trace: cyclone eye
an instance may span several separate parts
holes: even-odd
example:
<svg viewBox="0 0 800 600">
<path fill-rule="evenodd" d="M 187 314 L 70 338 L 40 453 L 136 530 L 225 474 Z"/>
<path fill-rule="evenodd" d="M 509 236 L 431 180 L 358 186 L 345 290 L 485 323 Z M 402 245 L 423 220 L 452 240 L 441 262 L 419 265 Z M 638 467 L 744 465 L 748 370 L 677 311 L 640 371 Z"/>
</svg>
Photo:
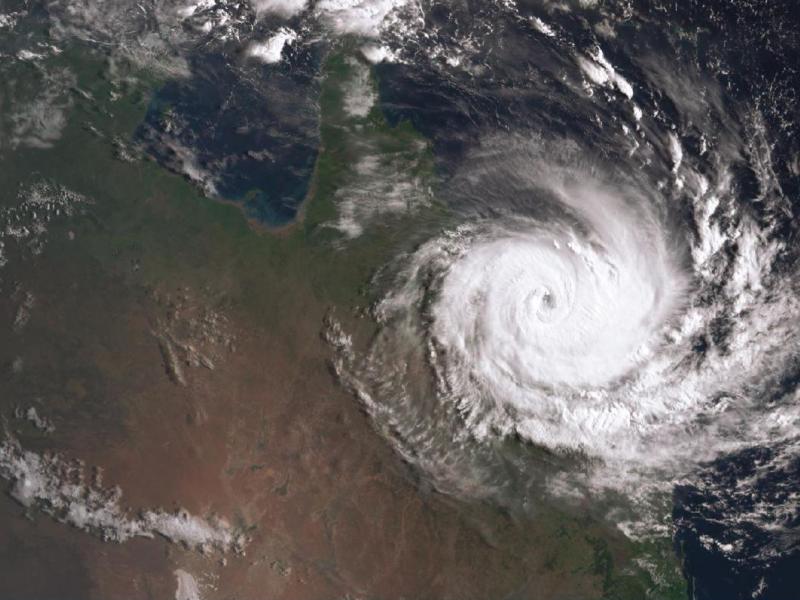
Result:
<svg viewBox="0 0 800 600">
<path fill-rule="evenodd" d="M 551 290 L 545 286 L 532 292 L 530 296 L 533 300 L 529 303 L 536 307 L 536 313 L 538 318 L 544 322 L 550 321 L 553 317 L 553 313 L 557 308 L 557 299 Z"/>
</svg>

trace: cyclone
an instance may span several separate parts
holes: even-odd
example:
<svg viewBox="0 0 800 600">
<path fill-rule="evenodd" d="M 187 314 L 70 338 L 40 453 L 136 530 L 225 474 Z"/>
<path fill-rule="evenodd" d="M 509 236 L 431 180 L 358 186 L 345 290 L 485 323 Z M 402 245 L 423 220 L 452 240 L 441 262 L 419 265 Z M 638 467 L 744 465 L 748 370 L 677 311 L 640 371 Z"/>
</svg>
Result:
<svg viewBox="0 0 800 600">
<path fill-rule="evenodd" d="M 563 167 L 536 163 L 531 165 L 545 183 L 543 188 L 531 183 L 532 201 L 553 205 L 550 214 L 493 218 L 459 231 L 460 249 L 444 262 L 430 310 L 430 335 L 437 350 L 437 362 L 451 387 L 472 406 L 487 405 L 502 413 L 512 409 L 521 418 L 515 428 L 525 427 L 527 438 L 556 448 L 610 448 L 613 436 L 631 427 L 643 427 L 659 406 L 642 398 L 620 396 L 610 403 L 591 400 L 606 390 L 620 389 L 636 370 L 643 367 L 662 344 L 666 326 L 682 307 L 689 282 L 648 204 L 635 205 L 635 188 L 612 189 L 583 173 L 580 181 Z"/>
<path fill-rule="evenodd" d="M 597 387 L 621 378 L 645 359 L 655 332 L 679 306 L 685 283 L 683 275 L 670 260 L 658 231 L 646 223 L 640 225 L 608 191 L 594 188 L 560 190 L 558 201 L 574 209 L 577 218 L 583 221 L 591 234 L 586 237 L 569 225 L 538 223 L 531 219 L 490 226 L 489 231 L 453 264 L 443 279 L 441 292 L 433 310 L 434 336 L 445 347 L 457 353 L 466 362 L 475 366 L 479 379 L 495 389 L 510 385 L 530 391 L 544 387 Z M 602 213 L 613 216 L 605 220 Z"/>
<path fill-rule="evenodd" d="M 704 186 L 688 206 L 676 202 L 650 181 L 594 160 L 577 147 L 534 139 L 488 139 L 448 184 L 454 213 L 450 222 L 419 234 L 423 241 L 383 271 L 376 283 L 382 295 L 371 310 L 379 331 L 362 347 L 338 328 L 328 334 L 338 348 L 337 371 L 366 404 L 377 424 L 409 461 L 419 465 L 439 488 L 455 494 L 526 501 L 540 493 L 579 497 L 615 494 L 635 498 L 641 510 L 702 462 L 746 446 L 796 437 L 798 414 L 793 395 L 780 392 L 780 379 L 796 353 L 789 319 L 798 312 L 790 278 L 776 276 L 774 262 L 783 249 L 745 214 L 738 214 L 724 233 L 714 221 L 722 201 Z M 700 226 L 694 235 L 677 225 L 689 208 Z M 521 440 L 531 451 L 510 450 L 509 439 Z M 729 253 L 719 252 L 727 235 Z"/>
</svg>

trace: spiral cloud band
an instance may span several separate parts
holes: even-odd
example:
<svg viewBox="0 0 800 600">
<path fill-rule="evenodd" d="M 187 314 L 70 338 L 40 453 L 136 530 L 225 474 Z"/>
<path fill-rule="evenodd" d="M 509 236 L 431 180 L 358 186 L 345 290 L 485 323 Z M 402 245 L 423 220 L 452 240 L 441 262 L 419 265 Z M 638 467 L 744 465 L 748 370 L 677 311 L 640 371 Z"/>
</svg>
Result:
<svg viewBox="0 0 800 600">
<path fill-rule="evenodd" d="M 722 174 L 715 194 L 700 176 L 691 181 L 696 234 L 673 225 L 677 208 L 648 181 L 586 164 L 577 150 L 553 152 L 537 141 L 486 142 L 480 155 L 451 185 L 458 222 L 439 230 L 393 265 L 383 298 L 373 309 L 380 330 L 363 351 L 335 325 L 328 335 L 338 349 L 337 372 L 358 394 L 380 427 L 407 459 L 421 466 L 441 489 L 480 496 L 505 489 L 516 498 L 527 497 L 531 483 L 574 495 L 605 489 L 631 493 L 675 481 L 702 460 L 764 440 L 793 439 L 797 432 L 797 403 L 780 395 L 780 375 L 796 351 L 788 318 L 800 312 L 789 280 L 774 276 L 773 261 L 782 248 L 726 198 Z M 550 453 L 550 461 L 529 459 L 502 443 L 512 435 Z M 773 398 L 768 405 L 752 398 Z"/>
<path fill-rule="evenodd" d="M 567 227 L 520 221 L 515 232 L 496 227 L 490 238 L 477 242 L 449 268 L 434 308 L 434 336 L 446 348 L 459 354 L 466 363 L 474 365 L 479 380 L 513 398 L 512 388 L 531 389 L 543 386 L 569 386 L 594 387 L 608 383 L 628 373 L 647 356 L 653 335 L 679 304 L 684 285 L 682 275 L 670 264 L 662 241 L 630 220 L 622 204 L 603 191 L 565 190 L 564 201 L 574 203 L 576 214 L 584 218 L 595 235 L 586 241 Z"/>
</svg>

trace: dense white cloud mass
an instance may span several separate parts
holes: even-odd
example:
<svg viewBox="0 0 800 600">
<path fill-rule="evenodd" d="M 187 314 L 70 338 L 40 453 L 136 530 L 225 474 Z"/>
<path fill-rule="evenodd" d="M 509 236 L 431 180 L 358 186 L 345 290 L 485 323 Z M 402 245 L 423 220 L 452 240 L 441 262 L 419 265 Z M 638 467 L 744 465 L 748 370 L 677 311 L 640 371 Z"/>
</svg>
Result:
<svg viewBox="0 0 800 600">
<path fill-rule="evenodd" d="M 796 436 L 800 415 L 794 399 L 777 397 L 768 407 L 762 400 L 796 350 L 790 323 L 800 315 L 800 306 L 787 281 L 774 277 L 773 264 L 783 245 L 744 214 L 738 214 L 724 168 L 713 186 L 683 165 L 680 169 L 694 198 L 697 234 L 673 228 L 666 197 L 636 173 L 613 172 L 592 164 L 578 152 L 562 151 L 549 144 L 512 138 L 487 140 L 454 181 L 459 206 L 470 206 L 461 223 L 435 235 L 397 262 L 383 299 L 373 310 L 381 331 L 362 355 L 335 322 L 330 323 L 329 339 L 338 350 L 337 369 L 343 380 L 353 388 L 404 456 L 423 467 L 441 489 L 478 496 L 497 493 L 499 465 L 511 460 L 497 444 L 515 435 L 574 465 L 569 469 L 535 466 L 538 482 L 550 492 L 575 497 L 610 489 L 634 496 L 665 491 L 701 461 L 750 445 Z"/>
<path fill-rule="evenodd" d="M 316 10 L 323 20 L 329 24 L 334 31 L 343 34 L 357 34 L 372 37 L 378 36 L 392 13 L 406 5 L 406 0 L 320 0 L 316 5 Z"/>
<path fill-rule="evenodd" d="M 598 386 L 615 381 L 646 360 L 651 352 L 648 344 L 656 331 L 680 304 L 686 279 L 675 269 L 654 226 L 634 221 L 635 209 L 623 205 L 610 191 L 586 183 L 559 191 L 561 201 L 575 206 L 576 215 L 584 218 L 597 235 L 585 240 L 567 226 L 542 224 L 528 219 L 512 220 L 502 225 L 491 224 L 476 239 L 467 237 L 468 246 L 450 268 L 432 311 L 434 336 L 452 356 L 459 356 L 466 364 L 475 365 L 475 376 L 497 391 L 492 394 L 512 396 L 517 388 L 531 389 L 542 386 Z"/>
<path fill-rule="evenodd" d="M 298 14 L 307 8 L 308 4 L 308 0 L 251 0 L 251 3 L 257 15 L 270 14 L 275 14 L 284 17 L 290 17 Z"/>
</svg>

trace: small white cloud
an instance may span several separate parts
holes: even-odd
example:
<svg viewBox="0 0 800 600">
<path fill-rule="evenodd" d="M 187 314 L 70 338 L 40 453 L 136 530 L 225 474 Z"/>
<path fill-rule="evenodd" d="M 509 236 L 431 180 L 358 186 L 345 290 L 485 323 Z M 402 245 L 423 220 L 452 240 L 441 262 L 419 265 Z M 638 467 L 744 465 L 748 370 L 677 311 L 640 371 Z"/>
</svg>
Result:
<svg viewBox="0 0 800 600">
<path fill-rule="evenodd" d="M 187 18 L 192 16 L 197 12 L 208 9 L 214 6 L 214 0 L 193 0 L 181 6 L 177 9 L 177 14 L 182 18 Z"/>
<path fill-rule="evenodd" d="M 289 28 L 280 28 L 274 35 L 264 42 L 257 42 L 250 45 L 246 51 L 246 55 L 267 64 L 274 64 L 281 60 L 283 51 L 286 45 L 293 43 L 297 38 L 297 33 Z"/>
<path fill-rule="evenodd" d="M 682 163 L 683 157 L 683 151 L 680 142 L 675 134 L 671 133 L 668 136 L 670 154 L 673 165 L 672 172 L 677 173 Z"/>
<path fill-rule="evenodd" d="M 373 44 L 368 44 L 361 47 L 361 52 L 365 59 L 374 64 L 378 64 L 384 62 L 396 62 L 396 55 L 388 48 L 385 46 L 380 46 Z"/>
<path fill-rule="evenodd" d="M 18 15 L 18 13 L 7 13 L 5 14 L 0 14 L 0 29 L 12 29 L 15 27 Z"/>
<path fill-rule="evenodd" d="M 578 63 L 585 75 L 594 83 L 598 85 L 604 85 L 608 83 L 609 79 L 607 71 L 593 61 L 582 57 L 578 57 Z"/>
<path fill-rule="evenodd" d="M 175 600 L 201 600 L 201 596 L 199 591 L 199 587 L 197 582 L 193 575 L 181 569 L 179 569 L 174 572 L 177 580 L 177 588 L 175 594 Z"/>
<path fill-rule="evenodd" d="M 33 52 L 29 50 L 24 49 L 17 52 L 17 59 L 28 61 L 32 61 L 39 60 L 45 58 L 45 55 L 38 53 Z"/>
<path fill-rule="evenodd" d="M 350 80 L 346 85 L 344 89 L 343 109 L 349 116 L 362 118 L 367 116 L 377 100 L 377 95 L 372 86 L 369 68 L 354 58 L 348 61 L 353 70 L 353 75 Z"/>
<path fill-rule="evenodd" d="M 591 60 L 580 56 L 577 58 L 579 66 L 586 76 L 594 83 L 598 85 L 614 85 L 623 95 L 632 100 L 634 93 L 633 86 L 624 77 L 620 75 L 605 57 L 601 49 L 597 48 L 595 52 L 591 55 Z"/>
<path fill-rule="evenodd" d="M 556 35 L 555 31 L 546 23 L 538 17 L 532 17 L 531 21 L 535 29 L 549 37 L 555 37 Z"/>
</svg>

